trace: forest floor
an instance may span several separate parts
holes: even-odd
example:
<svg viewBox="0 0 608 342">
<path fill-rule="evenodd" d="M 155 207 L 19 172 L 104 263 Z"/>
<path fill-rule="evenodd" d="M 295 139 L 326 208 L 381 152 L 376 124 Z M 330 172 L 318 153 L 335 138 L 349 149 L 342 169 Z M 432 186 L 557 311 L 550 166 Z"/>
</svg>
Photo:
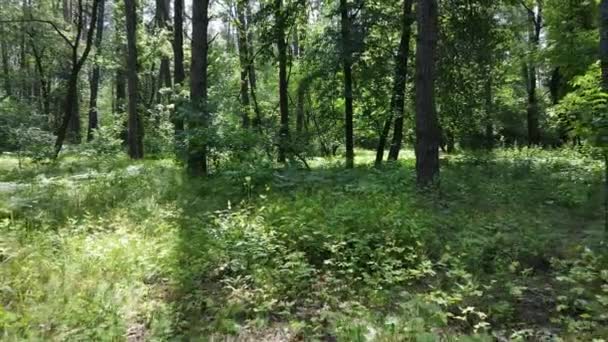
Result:
<svg viewBox="0 0 608 342">
<path fill-rule="evenodd" d="M 423 194 L 415 189 L 414 155 L 406 150 L 399 162 L 379 170 L 372 168 L 373 153 L 358 150 L 357 169 L 344 170 L 339 160 L 310 160 L 312 170 L 272 170 L 246 166 L 222 171 L 205 179 L 189 179 L 175 161 L 164 159 L 133 162 L 122 156 L 97 159 L 67 156 L 52 165 L 19 164 L 13 156 L 0 156 L 0 340 L 111 341 L 178 340 L 323 341 L 550 340 L 559 336 L 565 340 L 590 340 L 608 337 L 608 266 L 604 232 L 601 164 L 569 150 L 549 151 L 526 149 L 442 156 L 441 191 Z"/>
</svg>

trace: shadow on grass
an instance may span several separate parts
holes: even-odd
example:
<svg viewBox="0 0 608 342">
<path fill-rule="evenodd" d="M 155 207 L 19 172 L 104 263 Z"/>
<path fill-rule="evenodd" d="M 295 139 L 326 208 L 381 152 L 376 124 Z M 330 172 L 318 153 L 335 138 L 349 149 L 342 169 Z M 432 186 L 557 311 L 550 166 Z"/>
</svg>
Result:
<svg viewBox="0 0 608 342">
<path fill-rule="evenodd" d="M 442 162 L 441 191 L 432 194 L 415 190 L 414 162 L 406 159 L 378 170 L 364 165 L 349 171 L 338 167 L 283 171 L 261 170 L 253 173 L 229 172 L 204 180 L 188 180 L 182 183 L 175 199 L 180 214 L 177 220 L 179 238 L 176 250 L 178 264 L 173 298 L 176 311 L 175 326 L 177 335 L 185 339 L 199 338 L 205 336 L 239 333 L 241 337 L 256 340 L 273 339 L 288 324 L 301 321 L 317 327 L 310 332 L 296 324 L 299 334 L 314 334 L 322 338 L 330 338 L 331 322 L 323 316 L 325 307 L 338 311 L 342 302 L 359 301 L 380 311 L 388 310 L 400 291 L 413 291 L 417 285 L 404 283 L 392 284 L 378 294 L 374 286 L 381 286 L 386 270 L 378 266 L 381 250 L 403 257 L 401 249 L 439 261 L 447 252 L 457 255 L 475 278 L 490 277 L 516 261 L 541 276 L 550 270 L 549 258 L 569 253 L 571 246 L 598 243 L 601 232 L 601 175 L 598 170 L 582 168 L 565 160 L 509 159 L 491 155 L 446 157 Z M 530 324 L 549 321 L 546 308 L 537 322 L 525 322 L 525 317 L 512 317 L 517 323 Z"/>
</svg>

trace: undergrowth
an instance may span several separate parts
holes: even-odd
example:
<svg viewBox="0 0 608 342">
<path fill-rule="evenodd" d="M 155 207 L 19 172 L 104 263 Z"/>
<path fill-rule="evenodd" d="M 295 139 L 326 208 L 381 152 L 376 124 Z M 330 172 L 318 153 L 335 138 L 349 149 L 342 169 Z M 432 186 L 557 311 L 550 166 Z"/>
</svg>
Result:
<svg viewBox="0 0 608 342">
<path fill-rule="evenodd" d="M 411 155 L 378 171 L 370 166 L 372 154 L 361 150 L 356 170 L 344 170 L 336 161 L 310 160 L 311 170 L 246 167 L 222 170 L 204 180 L 189 180 L 174 161 L 149 160 L 134 164 L 121 157 L 98 160 L 69 158 L 52 165 L 26 164 L 19 170 L 11 157 L 0 158 L 0 181 L 15 183 L 14 190 L 0 192 L 0 332 L 3 340 L 120 340 L 136 335 L 145 340 L 204 340 L 229 336 L 244 340 L 434 341 L 439 339 L 481 341 L 499 338 L 517 340 L 555 338 L 589 340 L 608 336 L 608 268 L 602 218 L 601 165 L 573 151 L 520 150 L 450 156 L 442 159 L 441 191 L 429 193 L 415 191 L 414 162 Z"/>
</svg>

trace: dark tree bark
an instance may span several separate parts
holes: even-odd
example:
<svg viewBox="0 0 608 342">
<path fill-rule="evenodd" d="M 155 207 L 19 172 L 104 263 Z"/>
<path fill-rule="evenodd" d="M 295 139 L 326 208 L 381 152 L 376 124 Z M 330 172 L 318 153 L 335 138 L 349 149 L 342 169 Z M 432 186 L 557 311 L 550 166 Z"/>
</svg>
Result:
<svg viewBox="0 0 608 342">
<path fill-rule="evenodd" d="M 1 54 L 2 64 L 3 76 L 5 92 L 7 96 L 13 96 L 12 89 L 12 84 L 10 72 L 9 57 L 8 45 L 4 39 L 0 43 Z M 2 35 L 5 32 L 1 31 Z"/>
<path fill-rule="evenodd" d="M 600 47 L 601 81 L 602 88 L 605 93 L 608 92 L 608 0 L 602 0 L 600 4 Z M 608 152 L 604 151 L 605 185 L 604 183 L 605 199 L 604 205 L 605 217 L 605 230 L 608 235 Z"/>
<path fill-rule="evenodd" d="M 486 73 L 485 96 L 485 130 L 486 148 L 490 150 L 494 148 L 494 127 L 492 118 L 493 110 L 493 82 L 491 72 Z"/>
<path fill-rule="evenodd" d="M 143 144 L 143 126 L 138 111 L 138 64 L 137 39 L 136 35 L 137 31 L 137 5 L 136 0 L 124 0 L 125 6 L 126 27 L 127 39 L 127 60 L 126 64 L 127 68 L 128 98 L 128 148 L 129 156 L 133 159 L 140 159 L 144 157 Z"/>
<path fill-rule="evenodd" d="M 342 59 L 344 79 L 345 116 L 345 136 L 346 158 L 346 168 L 354 168 L 354 148 L 353 125 L 353 98 L 352 75 L 352 65 L 351 42 L 350 34 L 351 26 L 349 12 L 347 4 L 347 0 L 340 0 L 341 26 L 342 50 Z"/>
<path fill-rule="evenodd" d="M 88 120 L 87 141 L 91 141 L 93 138 L 93 133 L 98 127 L 98 115 L 97 102 L 100 78 L 100 67 L 98 63 L 94 64 L 90 82 L 90 94 L 89 113 Z M 99 0 L 99 11 L 97 21 L 97 31 L 95 41 L 95 47 L 98 55 L 100 53 L 103 36 L 104 15 L 105 9 L 105 0 Z"/>
<path fill-rule="evenodd" d="M 237 27 L 239 59 L 241 71 L 240 74 L 240 92 L 241 110 L 242 124 L 243 128 L 249 128 L 250 124 L 249 113 L 250 109 L 249 86 L 248 81 L 249 61 L 250 59 L 247 38 L 247 25 L 245 13 L 245 0 L 237 0 L 236 8 L 237 12 L 238 25 Z"/>
<path fill-rule="evenodd" d="M 388 159 L 393 161 L 397 161 L 403 140 L 403 135 L 405 96 L 405 90 L 407 75 L 407 63 L 409 56 L 409 46 L 411 31 L 411 25 L 414 20 L 411 13 L 413 0 L 406 0 L 404 4 L 403 17 L 402 39 L 399 53 L 403 55 L 398 62 L 395 80 L 393 106 L 395 115 L 396 115 L 392 142 L 389 154 Z"/>
<path fill-rule="evenodd" d="M 608 92 L 608 0 L 602 0 L 600 4 L 600 58 L 602 77 L 602 87 L 605 92 Z"/>
<path fill-rule="evenodd" d="M 380 166 L 382 162 L 386 143 L 394 115 L 395 119 L 395 125 L 393 138 L 389 155 L 389 160 L 397 160 L 403 138 L 404 107 L 405 105 L 405 90 L 407 78 L 407 66 L 409 55 L 409 45 L 411 33 L 411 26 L 414 19 L 412 16 L 412 10 L 413 0 L 403 0 L 402 29 L 400 43 L 398 53 L 395 60 L 395 70 L 393 92 L 391 103 L 391 112 L 386 120 L 379 138 L 379 142 L 376 155 L 375 165 Z"/>
<path fill-rule="evenodd" d="M 160 29 L 169 29 L 169 9 L 170 5 L 168 0 L 156 0 L 156 11 L 157 27 Z M 168 57 L 162 57 L 161 60 L 159 72 L 159 89 L 164 87 L 169 88 L 172 86 L 171 74 L 170 65 L 170 61 Z M 159 101 L 162 96 L 158 96 Z"/>
<path fill-rule="evenodd" d="M 183 84 L 185 78 L 184 61 L 183 38 L 183 27 L 184 5 L 184 0 L 174 0 L 174 18 L 173 31 L 174 35 L 173 40 L 174 64 L 174 84 Z M 183 121 L 182 126 L 183 128 Z"/>
<path fill-rule="evenodd" d="M 34 41 L 34 34 L 30 32 L 30 47 L 31 47 L 37 72 L 38 72 L 38 79 L 42 96 L 42 109 L 44 114 L 48 116 L 51 112 L 50 107 L 51 98 L 50 97 L 50 82 L 48 81 L 43 62 L 43 51 L 39 50 Z"/>
<path fill-rule="evenodd" d="M 278 49 L 279 69 L 279 94 L 280 116 L 279 145 L 278 162 L 282 163 L 286 162 L 286 157 L 289 141 L 289 119 L 288 96 L 287 65 L 287 47 L 285 31 L 285 15 L 283 12 L 283 0 L 275 0 L 275 31 Z"/>
<path fill-rule="evenodd" d="M 184 60 L 183 37 L 184 0 L 174 0 L 173 44 L 174 62 L 174 85 L 183 85 L 185 80 Z M 176 143 L 179 149 L 183 144 L 184 120 L 179 110 L 179 104 L 174 117 L 174 122 Z"/>
<path fill-rule="evenodd" d="M 422 187 L 429 186 L 438 181 L 439 175 L 439 136 L 440 132 L 435 107 L 434 86 L 435 62 L 438 31 L 438 7 L 437 0 L 418 0 L 417 14 L 418 22 L 418 36 L 416 58 L 416 158 L 417 184 Z"/>
<path fill-rule="evenodd" d="M 250 0 L 245 0 L 246 19 L 247 25 L 246 24 L 247 36 L 248 50 L 250 54 L 248 64 L 249 62 L 248 74 L 249 84 L 251 99 L 253 103 L 253 107 L 255 116 L 252 122 L 253 127 L 257 127 L 261 132 L 262 113 L 257 100 L 257 82 L 255 66 L 254 45 L 254 36 L 253 31 L 251 28 L 253 17 L 250 4 Z"/>
<path fill-rule="evenodd" d="M 531 57 L 527 66 L 527 88 L 528 96 L 527 113 L 528 141 L 529 145 L 539 145 L 541 136 L 539 124 L 539 114 L 538 101 L 536 92 L 537 84 L 537 67 L 533 57 Z M 530 23 L 531 23 L 532 27 L 529 31 L 529 41 L 532 51 L 537 51 L 540 44 L 540 38 L 542 27 L 542 20 L 543 0 L 537 0 L 536 2 L 537 8 L 536 13 L 531 8 L 526 7 Z"/>
<path fill-rule="evenodd" d="M 76 32 L 76 36 L 71 43 L 63 34 L 62 36 L 71 48 L 71 71 L 68 80 L 67 94 L 65 100 L 64 115 L 59 126 L 55 146 L 55 157 L 57 157 L 63 146 L 64 141 L 66 137 L 68 128 L 70 121 L 79 121 L 75 114 L 78 110 L 78 91 L 77 86 L 79 74 L 89 55 L 93 42 L 99 6 L 98 7 L 99 0 L 93 0 L 91 14 L 85 42 L 85 47 L 83 52 L 79 57 L 79 47 L 81 42 L 81 38 L 85 24 L 85 20 L 84 16 L 85 12 L 83 0 L 78 0 L 78 14 Z"/>
<path fill-rule="evenodd" d="M 208 49 L 208 43 L 207 39 L 209 19 L 208 14 L 208 8 L 209 4 L 208 0 L 199 0 L 193 2 L 192 29 L 192 54 L 190 79 L 191 83 L 190 95 L 195 113 L 191 115 L 188 125 L 192 133 L 196 136 L 190 141 L 188 153 L 188 169 L 190 174 L 194 176 L 203 175 L 207 175 L 207 146 L 203 141 L 200 131 L 206 129 L 208 124 L 207 91 Z"/>
</svg>

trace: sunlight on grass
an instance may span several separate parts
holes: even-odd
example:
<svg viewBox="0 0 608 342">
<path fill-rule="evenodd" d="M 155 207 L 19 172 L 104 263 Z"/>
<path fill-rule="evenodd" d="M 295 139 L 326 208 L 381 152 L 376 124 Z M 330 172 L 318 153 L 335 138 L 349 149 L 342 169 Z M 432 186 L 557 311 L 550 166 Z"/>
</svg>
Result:
<svg viewBox="0 0 608 342">
<path fill-rule="evenodd" d="M 498 151 L 494 154 L 462 154 L 443 158 L 442 194 L 417 194 L 414 189 L 413 151 L 403 151 L 401 161 L 380 171 L 372 168 L 375 152 L 358 150 L 358 168 L 347 172 L 341 168 L 342 158 L 311 161 L 314 170 L 229 170 L 204 180 L 189 180 L 173 160 L 151 160 L 127 164 L 121 159 L 99 162 L 82 158 L 62 160 L 59 165 L 26 166 L 21 177 L 6 176 L 15 164 L 11 156 L 0 158 L 2 175 L 28 185 L 0 195 L 0 331 L 3 340 L 121 340 L 133 332 L 150 340 L 193 339 L 202 336 L 239 336 L 243 339 L 264 339 L 273 336 L 334 336 L 340 340 L 356 340 L 361 336 L 382 341 L 469 335 L 485 340 L 490 332 L 507 337 L 523 329 L 520 324 L 540 335 L 547 325 L 558 326 L 563 336 L 602 336 L 600 290 L 603 264 L 599 255 L 581 251 L 581 246 L 596 244 L 601 230 L 601 165 L 569 151 L 554 152 Z M 581 306 L 569 293 L 570 283 L 582 288 L 589 306 Z M 559 304 L 526 307 L 539 293 Z M 568 310 L 580 310 L 590 316 L 571 316 Z M 593 283 L 584 282 L 584 274 L 594 274 Z M 95 176 L 79 178 L 81 170 Z"/>
</svg>

